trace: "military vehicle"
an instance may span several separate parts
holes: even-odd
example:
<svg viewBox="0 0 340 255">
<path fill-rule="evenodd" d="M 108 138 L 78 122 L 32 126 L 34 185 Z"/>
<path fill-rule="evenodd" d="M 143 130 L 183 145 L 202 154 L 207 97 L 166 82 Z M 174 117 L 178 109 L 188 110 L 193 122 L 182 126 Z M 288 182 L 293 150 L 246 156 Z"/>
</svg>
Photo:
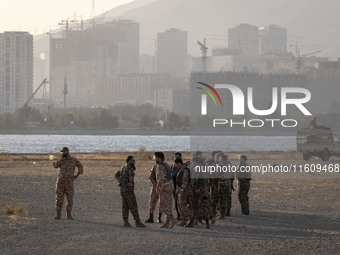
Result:
<svg viewBox="0 0 340 255">
<path fill-rule="evenodd" d="M 303 154 L 303 159 L 307 161 L 313 156 L 319 157 L 324 161 L 328 160 L 330 156 L 340 156 L 340 140 L 338 135 L 334 134 L 330 128 L 304 128 L 297 131 L 297 150 Z"/>
</svg>

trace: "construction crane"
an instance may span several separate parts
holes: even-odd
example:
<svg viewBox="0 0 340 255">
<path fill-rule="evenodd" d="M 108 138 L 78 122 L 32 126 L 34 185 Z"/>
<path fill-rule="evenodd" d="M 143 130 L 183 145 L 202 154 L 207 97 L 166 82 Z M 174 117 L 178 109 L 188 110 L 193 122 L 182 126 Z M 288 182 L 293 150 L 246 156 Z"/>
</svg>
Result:
<svg viewBox="0 0 340 255">
<path fill-rule="evenodd" d="M 203 73 L 206 73 L 206 67 L 207 57 L 208 47 L 206 47 L 206 40 L 204 37 L 204 43 L 202 43 L 199 41 L 197 41 L 198 45 L 202 46 L 201 47 L 202 55 L 202 69 Z"/>
<path fill-rule="evenodd" d="M 66 18 L 68 19 L 64 20 L 63 20 L 57 24 L 60 26 L 65 26 L 65 37 L 67 36 L 70 28 L 70 24 L 73 24 L 73 23 L 79 26 L 80 24 L 80 30 L 83 31 L 84 29 L 84 24 L 83 20 L 81 16 L 77 17 L 76 18 L 76 13 L 73 18 L 73 19 Z M 72 28 L 76 27 L 73 25 Z M 79 27 L 76 28 L 79 30 Z"/>
<path fill-rule="evenodd" d="M 321 50 L 310 53 L 305 54 L 301 55 L 300 54 L 300 50 L 297 50 L 297 56 L 295 56 L 294 55 L 293 60 L 296 59 L 296 69 L 298 74 L 301 71 L 302 67 L 302 59 L 303 57 L 319 53 L 321 52 Z"/>
<path fill-rule="evenodd" d="M 47 78 L 45 78 L 34 92 L 30 97 L 25 103 L 23 106 L 24 107 L 26 107 L 36 94 L 43 85 L 47 85 L 45 84 L 48 83 Z"/>
</svg>

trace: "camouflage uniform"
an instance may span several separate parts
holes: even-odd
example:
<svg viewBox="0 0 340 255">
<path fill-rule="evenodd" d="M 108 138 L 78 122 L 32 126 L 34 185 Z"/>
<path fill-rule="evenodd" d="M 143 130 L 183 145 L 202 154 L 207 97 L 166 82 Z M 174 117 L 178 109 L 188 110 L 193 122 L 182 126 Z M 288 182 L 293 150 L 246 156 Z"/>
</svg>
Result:
<svg viewBox="0 0 340 255">
<path fill-rule="evenodd" d="M 134 187 L 130 187 L 126 184 L 130 183 L 130 177 L 134 178 L 135 174 L 134 172 L 136 168 L 130 165 L 125 165 L 121 167 L 120 171 L 116 171 L 115 178 L 119 179 L 120 177 L 120 191 L 122 198 L 122 212 L 123 220 L 126 221 L 128 220 L 129 212 L 130 209 L 134 219 L 136 222 L 140 222 L 140 220 L 138 212 L 138 208 L 136 198 L 134 192 Z"/>
<path fill-rule="evenodd" d="M 180 170 L 180 169 L 177 168 L 175 164 L 174 164 L 172 165 L 171 166 L 172 175 L 172 179 L 174 186 L 173 195 L 175 203 L 175 209 L 177 213 L 177 218 L 180 218 L 180 214 L 181 215 L 179 210 L 178 203 L 179 200 L 177 190 L 177 183 L 176 185 L 177 179 L 177 175 Z"/>
<path fill-rule="evenodd" d="M 230 177 L 228 176 L 221 176 L 221 178 L 215 179 L 214 180 L 214 186 L 213 191 L 211 196 L 212 202 L 212 207 L 215 215 L 216 217 L 216 213 L 218 204 L 219 204 L 221 212 L 221 214 L 220 212 L 222 218 L 225 216 L 227 208 L 230 209 L 231 207 L 231 178 L 223 178 L 226 177 Z M 231 164 L 228 160 L 225 164 L 221 165 L 221 167 L 231 165 Z"/>
<path fill-rule="evenodd" d="M 252 172 L 241 172 L 240 169 L 242 167 L 249 167 L 249 165 L 245 163 L 246 164 L 240 164 L 237 171 L 236 175 L 238 179 L 238 197 L 241 205 L 242 213 L 246 215 L 250 214 L 249 213 L 249 200 L 248 193 L 250 189 L 251 173 Z"/>
<path fill-rule="evenodd" d="M 212 218 L 211 211 L 211 203 L 209 191 L 209 180 L 205 178 L 196 178 L 193 180 L 194 186 L 193 188 L 194 192 L 193 199 L 194 217 L 199 220 L 203 219 L 204 220 L 208 220 Z"/>
<path fill-rule="evenodd" d="M 154 213 L 158 199 L 158 196 L 156 188 L 157 184 L 156 173 L 156 169 L 157 165 L 154 165 L 150 171 L 149 179 L 152 185 L 150 193 L 149 206 L 149 213 L 152 214 Z"/>
<path fill-rule="evenodd" d="M 168 222 L 172 220 L 173 220 L 172 207 L 172 195 L 173 189 L 172 180 L 167 178 L 167 170 L 165 166 L 161 164 L 158 164 L 156 169 L 157 183 L 157 190 L 159 193 L 159 210 L 166 215 L 166 221 Z"/>
<path fill-rule="evenodd" d="M 211 197 L 212 201 L 212 206 L 214 214 L 215 217 L 217 213 L 217 209 L 218 205 L 220 206 L 221 214 L 222 217 L 225 213 L 227 207 L 226 203 L 226 199 L 227 195 L 226 196 L 227 188 L 225 181 L 221 180 L 218 180 L 214 187 Z"/>
<path fill-rule="evenodd" d="M 74 177 L 75 169 L 77 166 L 79 174 L 83 174 L 83 167 L 81 163 L 74 157 L 69 156 L 63 157 L 53 164 L 54 168 L 59 168 L 58 176 L 56 184 L 56 202 L 55 206 L 57 211 L 61 211 L 63 206 L 64 198 L 65 194 L 67 199 L 66 210 L 71 212 L 73 204 L 74 186 L 74 182 L 75 178 Z"/>
<path fill-rule="evenodd" d="M 225 180 L 226 188 L 226 207 L 227 209 L 231 209 L 232 205 L 232 193 L 233 179 L 227 179 Z"/>
<path fill-rule="evenodd" d="M 231 171 L 227 173 L 224 173 L 224 180 L 226 184 L 226 206 L 229 212 L 232 206 L 232 191 L 234 190 L 233 187 L 233 182 L 235 178 L 235 174 Z M 230 165 L 231 167 L 231 163 L 228 161 L 227 165 Z"/>
<path fill-rule="evenodd" d="M 192 186 L 190 182 L 190 169 L 187 167 L 183 167 L 185 168 L 180 169 L 177 175 L 176 181 L 177 185 L 177 189 L 179 209 L 180 214 L 182 218 L 182 220 L 189 220 L 193 219 L 192 200 Z"/>
</svg>

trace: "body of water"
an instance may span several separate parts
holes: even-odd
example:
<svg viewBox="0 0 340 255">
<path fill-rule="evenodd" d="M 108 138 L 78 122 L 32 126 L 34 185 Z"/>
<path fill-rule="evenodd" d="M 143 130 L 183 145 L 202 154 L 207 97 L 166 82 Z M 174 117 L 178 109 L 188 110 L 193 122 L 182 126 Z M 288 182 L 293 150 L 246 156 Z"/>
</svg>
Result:
<svg viewBox="0 0 340 255">
<path fill-rule="evenodd" d="M 251 150 L 258 151 L 287 151 L 296 149 L 296 137 L 290 136 L 269 137 L 261 136 L 230 136 L 226 137 L 184 136 L 136 136 L 132 135 L 120 136 L 77 135 L 0 135 L 0 152 L 7 153 L 54 153 L 59 151 L 63 147 L 69 147 L 71 152 L 77 152 L 88 153 L 106 151 L 114 152 L 131 151 L 138 151 L 141 147 L 145 147 L 149 151 L 189 151 L 200 150 L 205 151 L 220 150 L 232 152 L 233 151 L 247 151 Z"/>
</svg>

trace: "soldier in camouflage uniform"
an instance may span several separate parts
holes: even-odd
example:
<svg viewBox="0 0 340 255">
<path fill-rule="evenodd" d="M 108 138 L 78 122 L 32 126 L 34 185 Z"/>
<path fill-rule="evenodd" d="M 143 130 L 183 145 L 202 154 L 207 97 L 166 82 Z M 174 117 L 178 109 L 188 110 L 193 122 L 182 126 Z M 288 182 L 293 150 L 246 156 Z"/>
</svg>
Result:
<svg viewBox="0 0 340 255">
<path fill-rule="evenodd" d="M 157 184 L 156 189 L 159 196 L 159 207 L 161 212 L 166 215 L 166 222 L 160 227 L 165 228 L 171 228 L 175 226 L 177 222 L 172 213 L 172 198 L 173 186 L 172 182 L 171 169 L 169 165 L 164 161 L 165 158 L 163 152 L 154 152 L 155 160 L 157 164 L 156 172 L 157 180 Z"/>
<path fill-rule="evenodd" d="M 247 162 L 247 156 L 245 155 L 241 155 L 240 160 L 240 164 L 237 171 L 236 176 L 238 180 L 238 197 L 241 205 L 242 213 L 243 214 L 245 215 L 249 215 L 249 200 L 248 193 L 250 189 L 251 173 L 249 166 L 246 162 Z"/>
<path fill-rule="evenodd" d="M 129 212 L 130 210 L 132 214 L 136 223 L 136 227 L 147 227 L 141 223 L 139 216 L 137 203 L 136 198 L 134 193 L 134 189 L 135 185 L 134 186 L 135 166 L 135 162 L 134 157 L 130 155 L 126 160 L 126 165 L 122 166 L 120 170 L 116 172 L 115 177 L 119 183 L 121 196 L 122 196 L 122 214 L 124 222 L 124 227 L 129 227 L 131 226 L 128 221 Z"/>
<path fill-rule="evenodd" d="M 205 220 L 206 222 L 206 227 L 210 229 L 209 220 L 210 219 L 212 219 L 211 208 L 211 203 L 209 191 L 209 179 L 207 178 L 200 178 L 203 177 L 201 173 L 197 172 L 194 174 L 193 183 L 193 200 L 194 216 L 198 221 Z M 198 157 L 196 157 L 192 159 L 192 169 L 195 169 L 196 166 L 200 166 L 203 164 L 203 160 Z"/>
<path fill-rule="evenodd" d="M 176 189 L 179 209 L 181 217 L 181 222 L 177 225 L 182 226 L 189 227 L 193 227 L 193 219 L 194 221 L 192 206 L 192 186 L 190 180 L 190 171 L 189 167 L 185 166 L 182 159 L 181 158 L 177 158 L 174 162 L 176 166 L 176 168 L 180 170 L 179 171 L 176 177 L 176 185 L 177 185 Z"/>
<path fill-rule="evenodd" d="M 215 212 L 215 216 L 217 210 L 218 204 L 220 208 L 220 219 L 224 219 L 226 215 L 227 205 L 230 207 L 228 211 L 230 215 L 231 201 L 231 194 L 228 190 L 232 188 L 230 182 L 230 178 L 225 178 L 222 173 L 218 173 L 219 177 L 215 178 L 214 183 L 214 189 L 212 195 L 212 206 Z M 227 160 L 227 156 L 223 154 L 218 154 L 221 156 L 218 158 L 216 158 L 216 160 L 221 167 L 226 166 L 231 166 L 231 163 Z M 228 199 L 228 194 L 229 196 L 230 199 Z"/>
<path fill-rule="evenodd" d="M 81 163 L 76 158 L 69 155 L 69 149 L 65 146 L 61 151 L 63 156 L 58 161 L 53 163 L 54 168 L 59 168 L 57 181 L 56 184 L 56 206 L 55 204 L 57 215 L 53 218 L 57 219 L 61 219 L 61 212 L 63 205 L 64 199 L 65 194 L 67 201 L 66 207 L 67 213 L 67 219 L 73 220 L 71 213 L 73 204 L 74 186 L 74 182 L 80 174 L 83 174 L 83 167 Z M 74 175 L 76 166 L 78 169 L 77 175 Z"/>
<path fill-rule="evenodd" d="M 231 167 L 227 169 L 230 171 L 223 173 L 223 177 L 220 181 L 225 187 L 225 201 L 227 210 L 226 212 L 221 209 L 221 217 L 223 220 L 224 216 L 230 216 L 230 212 L 232 204 L 232 191 L 234 190 L 233 183 L 235 176 L 231 169 L 232 165 L 230 161 L 228 161 L 228 158 L 225 154 L 220 157 L 220 165 L 223 166 Z"/>
<path fill-rule="evenodd" d="M 213 225 L 215 221 L 215 220 L 217 216 L 218 207 L 221 207 L 220 203 L 219 190 L 219 185 L 218 183 L 220 178 L 219 177 L 217 173 L 214 173 L 212 178 L 210 178 L 210 187 L 211 207 L 211 212 L 213 216 L 212 223 Z M 214 161 L 210 160 L 209 163 L 209 165 L 213 165 L 213 163 L 216 167 L 219 163 L 220 158 L 223 154 L 222 152 L 218 151 L 215 154 L 215 156 Z"/>
<path fill-rule="evenodd" d="M 151 168 L 150 172 L 149 179 L 151 183 L 152 187 L 151 187 L 149 203 L 149 218 L 144 222 L 148 223 L 152 223 L 154 222 L 154 218 L 153 216 L 156 206 L 158 199 L 158 195 L 156 189 L 157 184 L 156 173 L 156 169 L 157 165 L 156 164 Z M 162 223 L 161 219 L 162 215 L 162 214 L 160 211 L 158 217 L 157 221 L 158 223 Z"/>
<path fill-rule="evenodd" d="M 178 200 L 177 187 L 176 183 L 177 179 L 177 175 L 180 170 L 180 169 L 177 168 L 175 163 L 171 165 L 172 175 L 172 179 L 174 186 L 173 195 L 175 203 L 175 209 L 177 213 L 177 220 L 180 220 L 180 213 L 178 207 Z M 183 155 L 179 152 L 177 152 L 173 155 L 175 155 L 175 159 L 183 157 L 181 156 Z"/>
</svg>

